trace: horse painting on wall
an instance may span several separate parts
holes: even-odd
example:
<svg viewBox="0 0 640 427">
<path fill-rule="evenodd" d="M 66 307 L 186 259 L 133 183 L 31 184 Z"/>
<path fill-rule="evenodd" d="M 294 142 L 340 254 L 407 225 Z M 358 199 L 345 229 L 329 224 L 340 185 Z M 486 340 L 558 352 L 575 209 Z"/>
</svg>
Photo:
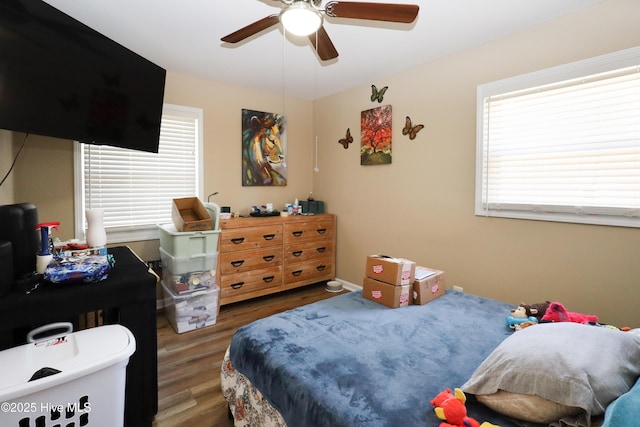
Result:
<svg viewBox="0 0 640 427">
<path fill-rule="evenodd" d="M 286 144 L 286 117 L 282 115 L 243 109 L 242 114 L 242 186 L 287 186 L 286 154 L 285 150 Z"/>
</svg>

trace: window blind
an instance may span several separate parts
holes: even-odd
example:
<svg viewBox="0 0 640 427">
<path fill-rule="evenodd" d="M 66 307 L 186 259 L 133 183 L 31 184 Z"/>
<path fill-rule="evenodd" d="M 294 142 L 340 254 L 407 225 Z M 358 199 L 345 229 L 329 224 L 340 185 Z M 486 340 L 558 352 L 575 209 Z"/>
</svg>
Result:
<svg viewBox="0 0 640 427">
<path fill-rule="evenodd" d="M 163 111 L 158 154 L 103 145 L 81 144 L 83 202 L 81 231 L 85 229 L 84 208 L 104 208 L 104 224 L 110 242 L 119 241 L 130 241 L 131 237 L 127 237 L 131 232 L 145 230 L 152 231 L 148 238 L 157 238 L 156 224 L 171 223 L 172 198 L 187 197 L 199 195 L 199 147 L 201 111 L 165 105 Z M 122 236 L 114 238 L 118 233 Z"/>
<path fill-rule="evenodd" d="M 476 214 L 603 224 L 640 226 L 640 59 L 634 65 L 500 93 L 490 94 L 481 98 L 481 133 L 478 138 L 478 169 L 476 201 Z"/>
</svg>

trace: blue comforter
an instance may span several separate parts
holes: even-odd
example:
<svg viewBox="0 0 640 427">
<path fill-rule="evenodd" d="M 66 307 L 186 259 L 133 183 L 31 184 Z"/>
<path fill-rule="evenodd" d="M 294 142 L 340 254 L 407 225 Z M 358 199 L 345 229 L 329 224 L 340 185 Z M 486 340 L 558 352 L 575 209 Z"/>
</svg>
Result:
<svg viewBox="0 0 640 427">
<path fill-rule="evenodd" d="M 391 309 L 363 298 L 360 292 L 351 292 L 269 317 L 240 328 L 233 337 L 230 348 L 232 366 L 247 377 L 281 414 L 289 427 L 342 426 L 435 427 L 439 422 L 429 401 L 442 390 L 461 386 L 490 352 L 512 332 L 506 327 L 505 318 L 511 308 L 508 304 L 463 293 L 451 292 L 425 305 Z M 467 402 L 468 415 L 481 422 L 486 421 L 505 427 L 516 425 L 470 398 Z"/>
</svg>

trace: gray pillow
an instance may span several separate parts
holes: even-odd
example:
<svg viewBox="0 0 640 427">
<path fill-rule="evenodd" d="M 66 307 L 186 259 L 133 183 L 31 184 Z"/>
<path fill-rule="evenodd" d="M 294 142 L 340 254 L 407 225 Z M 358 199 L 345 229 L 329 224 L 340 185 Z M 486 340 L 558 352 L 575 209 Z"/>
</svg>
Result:
<svg viewBox="0 0 640 427">
<path fill-rule="evenodd" d="M 551 422 L 545 418 L 557 419 L 580 412 L 582 420 L 573 425 L 589 425 L 588 418 L 603 413 L 608 404 L 631 388 L 640 375 L 640 336 L 608 328 L 569 322 L 536 324 L 516 332 L 505 340 L 483 361 L 470 378 L 461 388 L 466 393 L 474 394 L 493 409 L 506 415 L 532 422 Z M 518 402 L 521 412 L 514 414 L 514 402 Z M 531 399 L 531 405 L 526 405 L 522 399 Z M 550 405 L 541 405 L 546 399 Z M 534 408 L 532 414 L 526 408 Z"/>
</svg>

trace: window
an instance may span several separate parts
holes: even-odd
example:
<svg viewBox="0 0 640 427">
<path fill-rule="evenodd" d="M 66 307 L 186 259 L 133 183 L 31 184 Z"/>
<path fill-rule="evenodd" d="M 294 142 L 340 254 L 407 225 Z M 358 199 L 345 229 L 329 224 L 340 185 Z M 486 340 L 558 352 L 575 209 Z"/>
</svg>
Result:
<svg viewBox="0 0 640 427">
<path fill-rule="evenodd" d="M 484 85 L 478 87 L 476 179 L 476 215 L 640 227 L 640 47 Z"/>
<path fill-rule="evenodd" d="M 159 148 L 159 153 L 151 153 L 108 146 L 77 143 L 75 151 L 76 209 L 76 237 L 83 240 L 86 227 L 85 208 L 104 208 L 104 222 L 108 243 L 158 239 L 157 224 L 171 223 L 172 198 L 202 196 L 202 109 L 165 104 L 163 108 Z"/>
</svg>

